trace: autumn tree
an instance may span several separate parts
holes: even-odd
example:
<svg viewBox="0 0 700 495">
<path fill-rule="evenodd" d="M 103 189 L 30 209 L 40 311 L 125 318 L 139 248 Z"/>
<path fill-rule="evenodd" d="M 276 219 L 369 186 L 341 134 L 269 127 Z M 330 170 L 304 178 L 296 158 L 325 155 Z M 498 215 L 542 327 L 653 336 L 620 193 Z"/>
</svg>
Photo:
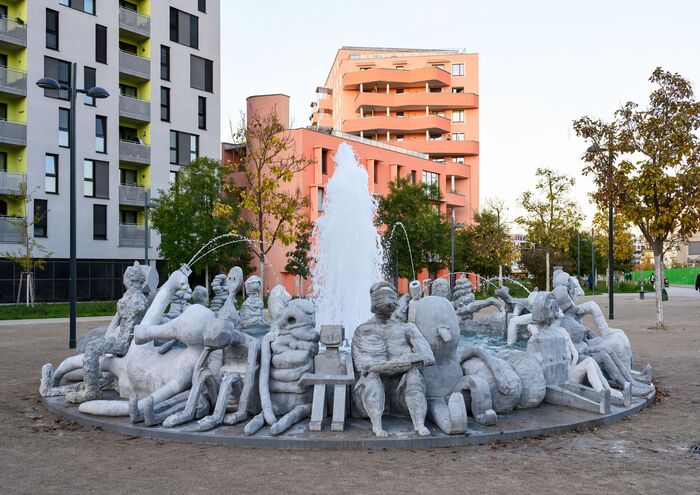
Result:
<svg viewBox="0 0 700 495">
<path fill-rule="evenodd" d="M 226 190 L 240 194 L 241 206 L 249 215 L 251 226 L 249 236 L 254 241 L 250 243 L 250 250 L 259 260 L 261 278 L 264 286 L 264 276 L 266 257 L 279 241 L 286 247 L 294 242 L 301 223 L 307 221 L 306 212 L 309 205 L 308 199 L 298 190 L 291 192 L 285 185 L 290 183 L 296 174 L 300 173 L 313 162 L 296 153 L 294 140 L 286 126 L 280 120 L 276 111 L 272 110 L 268 114 L 252 113 L 242 119 L 237 129 L 232 129 L 234 142 L 246 145 L 246 150 L 237 163 L 230 164 L 232 173 L 225 185 Z M 225 207 L 216 211 L 219 216 L 231 216 Z"/>
<path fill-rule="evenodd" d="M 633 236 L 630 230 L 631 225 L 621 212 L 614 212 L 613 217 L 613 252 L 614 270 L 619 271 L 630 271 L 634 252 L 634 247 Z M 594 214 L 593 221 L 593 227 L 595 234 L 595 249 L 601 253 L 605 253 L 605 259 L 607 263 L 608 237 L 608 212 L 598 211 Z"/>
<path fill-rule="evenodd" d="M 577 204 L 569 196 L 572 188 L 575 184 L 575 179 L 547 168 L 538 168 L 536 172 L 537 182 L 534 191 L 527 191 L 522 194 L 519 202 L 526 214 L 519 217 L 515 220 L 525 228 L 529 242 L 541 246 L 545 253 L 545 290 L 550 290 L 550 259 L 552 251 L 565 249 L 569 242 L 571 231 L 577 229 L 581 223 L 582 217 Z"/>
<path fill-rule="evenodd" d="M 619 154 L 619 160 L 603 160 L 598 153 L 586 151 L 584 173 L 592 175 L 597 189 L 592 196 L 600 207 L 610 203 L 632 223 L 638 227 L 654 252 L 656 280 L 663 281 L 663 256 L 669 247 L 687 239 L 700 225 L 700 140 L 697 133 L 700 128 L 700 103 L 695 98 L 691 83 L 680 75 L 656 68 L 648 80 L 655 86 L 645 109 L 630 100 L 616 111 L 613 126 L 620 132 L 615 140 L 603 139 L 606 124 L 599 119 L 584 117 L 574 122 L 574 127 L 578 135 L 593 142 L 601 149 L 610 143 L 609 148 Z M 661 295 L 663 284 L 656 283 L 657 328 L 664 328 L 663 306 Z"/>
<path fill-rule="evenodd" d="M 311 254 L 310 254 L 313 229 L 313 224 L 310 222 L 304 222 L 298 226 L 298 231 L 296 238 L 294 250 L 290 251 L 286 253 L 287 259 L 287 263 L 284 270 L 298 278 L 298 286 L 301 286 L 301 279 L 307 279 L 310 274 Z"/>
</svg>

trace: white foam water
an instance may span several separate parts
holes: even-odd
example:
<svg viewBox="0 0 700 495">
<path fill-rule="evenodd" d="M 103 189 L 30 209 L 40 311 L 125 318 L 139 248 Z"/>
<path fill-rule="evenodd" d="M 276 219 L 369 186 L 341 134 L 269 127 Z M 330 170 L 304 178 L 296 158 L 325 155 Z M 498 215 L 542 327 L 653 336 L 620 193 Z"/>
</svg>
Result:
<svg viewBox="0 0 700 495">
<path fill-rule="evenodd" d="M 334 159 L 336 164 L 335 171 L 325 187 L 326 194 L 323 204 L 323 215 L 318 219 L 314 232 L 314 263 L 312 268 L 313 290 L 316 301 L 316 324 L 343 324 L 348 343 L 356 327 L 371 317 L 369 290 L 372 284 L 380 280 L 383 255 L 379 234 L 374 224 L 377 202 L 368 190 L 368 173 L 358 162 L 350 145 L 342 142 Z"/>
</svg>

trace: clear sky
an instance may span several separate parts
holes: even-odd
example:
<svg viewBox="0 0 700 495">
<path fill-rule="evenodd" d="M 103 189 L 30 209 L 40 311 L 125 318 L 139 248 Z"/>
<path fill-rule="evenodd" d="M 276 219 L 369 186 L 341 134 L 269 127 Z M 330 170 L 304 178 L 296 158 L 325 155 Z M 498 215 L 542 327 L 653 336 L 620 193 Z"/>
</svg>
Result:
<svg viewBox="0 0 700 495">
<path fill-rule="evenodd" d="M 511 218 L 517 215 L 517 198 L 524 190 L 533 187 L 536 167 L 549 166 L 577 177 L 576 196 L 586 215 L 595 211 L 586 198 L 592 182 L 581 176 L 581 155 L 587 146 L 572 133 L 571 121 L 585 114 L 608 119 L 624 100 L 644 103 L 651 89 L 647 79 L 656 66 L 679 73 L 694 82 L 696 93 L 700 93 L 700 0 L 589 0 L 582 2 L 561 0 L 497 1 L 445 0 L 441 2 L 411 1 L 342 2 L 334 0 L 222 0 L 222 140 L 230 139 L 229 118 L 237 122 L 249 94 L 284 93 L 290 96 L 293 126 L 308 126 L 315 87 L 324 83 L 337 49 L 343 45 L 424 48 L 461 48 L 480 54 L 480 140 L 481 200 L 500 196 L 510 208 Z"/>
</svg>

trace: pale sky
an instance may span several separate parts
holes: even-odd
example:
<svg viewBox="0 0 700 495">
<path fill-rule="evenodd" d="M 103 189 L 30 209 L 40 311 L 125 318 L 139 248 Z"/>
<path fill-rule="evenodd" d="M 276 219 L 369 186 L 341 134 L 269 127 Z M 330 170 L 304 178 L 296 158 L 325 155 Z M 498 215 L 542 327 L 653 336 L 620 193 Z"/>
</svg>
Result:
<svg viewBox="0 0 700 495">
<path fill-rule="evenodd" d="M 500 1 L 444 0 L 440 2 L 413 1 L 342 2 L 335 0 L 221 0 L 222 8 L 222 139 L 230 140 L 228 118 L 236 122 L 245 107 L 245 97 L 256 94 L 284 93 L 290 96 L 293 126 L 307 126 L 316 86 L 323 84 L 337 51 L 342 45 L 423 48 L 462 48 L 480 55 L 480 185 L 482 205 L 490 197 L 501 197 L 509 207 L 511 220 L 518 214 L 517 199 L 524 190 L 534 188 L 536 167 L 548 166 L 577 177 L 576 196 L 585 214 L 590 215 L 595 211 L 586 198 L 592 182 L 580 175 L 582 164 L 580 157 L 587 145 L 574 136 L 571 121 L 585 114 L 608 119 L 620 104 L 630 99 L 644 104 L 652 88 L 647 80 L 656 66 L 679 73 L 694 83 L 696 92 L 700 94 L 700 0 L 589 0 L 578 2 L 559 0 Z"/>
</svg>

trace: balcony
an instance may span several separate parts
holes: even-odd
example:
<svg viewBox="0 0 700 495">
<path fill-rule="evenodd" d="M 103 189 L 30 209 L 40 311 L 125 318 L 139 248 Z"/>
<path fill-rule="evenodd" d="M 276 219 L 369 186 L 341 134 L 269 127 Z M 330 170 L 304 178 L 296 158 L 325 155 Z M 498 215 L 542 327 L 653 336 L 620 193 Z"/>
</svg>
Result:
<svg viewBox="0 0 700 495">
<path fill-rule="evenodd" d="M 124 162 L 145 165 L 150 164 L 150 146 L 136 142 L 121 140 L 119 148 L 119 159 Z"/>
<path fill-rule="evenodd" d="M 406 140 L 396 144 L 402 147 L 428 154 L 432 157 L 451 156 L 474 156 L 479 154 L 479 142 L 472 140 L 459 141 L 455 140 L 435 140 L 431 141 L 417 140 Z"/>
<path fill-rule="evenodd" d="M 145 242 L 145 227 L 133 224 L 119 224 L 119 246 L 130 247 L 143 247 Z"/>
<path fill-rule="evenodd" d="M 121 119 L 128 121 L 139 123 L 150 122 L 150 101 L 144 100 L 123 95 L 120 95 L 119 104 L 119 114 Z"/>
<path fill-rule="evenodd" d="M 27 77 L 26 72 L 20 71 L 5 67 L 0 67 L 0 95 L 7 98 L 12 99 L 26 96 L 27 90 Z"/>
<path fill-rule="evenodd" d="M 427 131 L 437 133 L 445 133 L 450 131 L 451 124 L 449 119 L 435 115 L 420 117 L 395 117 L 379 116 L 360 118 L 346 119 L 343 123 L 343 132 L 354 133 L 362 131 L 367 132 L 394 132 L 403 134 L 410 133 L 418 133 Z"/>
<path fill-rule="evenodd" d="M 27 142 L 27 136 L 26 123 L 15 122 L 4 120 L 0 120 L 0 144 L 9 147 L 25 147 Z"/>
<path fill-rule="evenodd" d="M 144 207 L 147 189 L 145 187 L 128 185 L 119 185 L 119 203 L 123 205 L 140 206 Z"/>
<path fill-rule="evenodd" d="M 430 87 L 445 87 L 450 85 L 451 81 L 451 74 L 445 70 L 433 67 L 424 68 L 409 70 L 401 70 L 385 68 L 377 68 L 348 73 L 343 76 L 343 86 L 345 90 L 359 89 L 360 84 L 368 86 L 376 85 L 385 90 L 387 83 L 392 88 L 400 88 L 423 85 L 427 82 Z"/>
<path fill-rule="evenodd" d="M 444 194 L 444 200 L 448 206 L 455 207 L 463 207 L 467 206 L 467 200 L 466 196 L 457 192 L 453 192 L 448 190 Z"/>
<path fill-rule="evenodd" d="M 150 37 L 150 17 L 131 10 L 120 7 L 119 12 L 119 23 L 120 31 L 123 31 L 126 36 L 142 40 Z"/>
<path fill-rule="evenodd" d="M 0 48 L 11 50 L 21 49 L 27 47 L 27 26 L 23 21 L 19 20 L 11 19 L 7 17 L 0 17 Z"/>
<path fill-rule="evenodd" d="M 26 183 L 26 178 L 25 174 L 18 173 L 4 172 L 0 172 L 0 194 L 10 195 L 14 195 L 19 194 L 22 190 L 22 185 Z"/>
<path fill-rule="evenodd" d="M 19 243 L 24 240 L 23 231 L 23 218 L 19 217 L 6 217 L 0 216 L 0 243 Z"/>
<path fill-rule="evenodd" d="M 119 71 L 126 79 L 130 79 L 139 82 L 147 81 L 150 80 L 150 59 L 144 57 L 140 57 L 124 51 L 120 51 L 119 58 Z"/>
<path fill-rule="evenodd" d="M 423 110 L 428 107 L 432 110 L 473 109 L 478 108 L 479 102 L 479 96 L 473 93 L 429 93 L 425 92 L 389 93 L 390 94 L 379 92 L 375 93 L 361 92 L 355 96 L 355 111 L 359 112 L 360 108 L 369 109 L 375 108 L 384 109 L 388 107 L 395 111 L 412 110 Z"/>
</svg>

